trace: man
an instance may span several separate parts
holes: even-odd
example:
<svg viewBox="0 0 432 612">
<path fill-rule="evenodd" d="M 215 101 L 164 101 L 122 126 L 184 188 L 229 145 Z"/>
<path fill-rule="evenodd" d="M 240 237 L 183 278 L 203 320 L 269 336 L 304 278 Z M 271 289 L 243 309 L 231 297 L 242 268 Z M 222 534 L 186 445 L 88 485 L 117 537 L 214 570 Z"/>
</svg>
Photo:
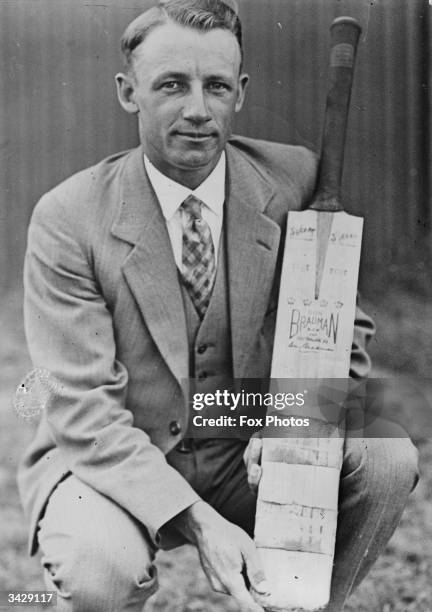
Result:
<svg viewBox="0 0 432 612">
<path fill-rule="evenodd" d="M 236 12 L 221 0 L 169 0 L 136 18 L 121 39 L 127 70 L 116 77 L 119 100 L 125 110 L 138 116 L 141 147 L 115 156 L 71 178 L 43 197 L 35 210 L 30 227 L 25 273 L 25 313 L 27 338 L 34 365 L 48 369 L 59 382 L 19 474 L 20 491 L 31 520 L 31 551 L 41 548 L 47 586 L 58 591 L 58 609 L 91 612 L 138 611 L 158 586 L 153 561 L 156 550 L 190 542 L 197 547 L 201 562 L 213 588 L 233 595 L 242 611 L 261 611 L 248 592 L 248 585 L 265 594 L 266 583 L 252 539 L 255 503 L 242 457 L 248 443 L 236 438 L 192 440 L 188 415 L 188 378 L 198 392 L 213 392 L 230 384 L 233 377 L 259 379 L 269 376 L 285 219 L 288 209 L 299 209 L 311 196 L 315 178 L 315 157 L 306 149 L 230 136 L 233 117 L 242 107 L 248 78 L 242 71 L 241 27 Z M 394 530 L 415 480 L 416 454 L 409 440 L 361 440 L 347 439 L 341 485 L 339 526 L 330 610 L 340 610 L 350 591 L 364 576 Z M 370 365 L 363 345 L 374 330 L 370 320 L 358 310 L 351 362 L 351 376 L 366 376 Z M 245 453 L 252 488 L 259 481 L 259 441 L 251 441 Z"/>
</svg>

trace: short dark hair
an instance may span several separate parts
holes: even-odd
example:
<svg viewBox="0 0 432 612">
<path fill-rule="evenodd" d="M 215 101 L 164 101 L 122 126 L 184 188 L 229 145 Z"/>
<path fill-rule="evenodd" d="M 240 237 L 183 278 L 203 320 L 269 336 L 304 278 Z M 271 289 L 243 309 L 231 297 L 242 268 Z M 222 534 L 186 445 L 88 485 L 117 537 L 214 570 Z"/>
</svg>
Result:
<svg viewBox="0 0 432 612">
<path fill-rule="evenodd" d="M 240 20 L 237 13 L 235 0 L 160 0 L 158 5 L 144 12 L 128 25 L 121 39 L 121 49 L 126 61 L 126 67 L 131 67 L 133 50 L 140 45 L 146 37 L 155 27 L 171 22 L 187 27 L 203 31 L 207 31 L 219 28 L 230 31 L 236 37 L 242 54 L 242 29 Z"/>
</svg>

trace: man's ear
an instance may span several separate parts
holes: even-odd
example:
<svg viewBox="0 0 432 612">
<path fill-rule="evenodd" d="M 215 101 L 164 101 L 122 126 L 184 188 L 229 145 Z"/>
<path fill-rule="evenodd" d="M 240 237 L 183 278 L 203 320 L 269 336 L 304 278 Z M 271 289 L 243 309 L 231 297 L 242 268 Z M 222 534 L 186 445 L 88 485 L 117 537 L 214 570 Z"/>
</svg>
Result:
<svg viewBox="0 0 432 612">
<path fill-rule="evenodd" d="M 135 85 L 133 77 L 130 75 L 122 73 L 118 73 L 115 77 L 117 89 L 117 94 L 120 104 L 125 111 L 131 114 L 135 114 L 139 112 L 138 106 L 135 100 Z"/>
<path fill-rule="evenodd" d="M 247 85 L 249 81 L 249 75 L 245 73 L 242 73 L 239 78 L 239 84 L 238 95 L 235 108 L 235 111 L 238 112 L 240 111 L 242 107 L 244 102 Z"/>
</svg>

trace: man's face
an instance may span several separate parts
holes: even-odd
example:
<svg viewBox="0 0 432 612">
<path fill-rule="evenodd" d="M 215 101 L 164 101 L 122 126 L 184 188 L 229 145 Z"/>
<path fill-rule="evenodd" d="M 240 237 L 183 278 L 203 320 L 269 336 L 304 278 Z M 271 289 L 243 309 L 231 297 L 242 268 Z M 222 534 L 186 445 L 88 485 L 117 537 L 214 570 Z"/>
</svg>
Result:
<svg viewBox="0 0 432 612">
<path fill-rule="evenodd" d="M 242 106 L 247 79 L 247 75 L 240 75 L 241 54 L 237 40 L 231 32 L 221 29 L 204 32 L 169 23 L 154 28 L 134 52 L 132 83 L 129 99 L 135 104 L 139 119 L 140 137 L 145 152 L 154 165 L 163 173 L 181 183 L 194 188 L 208 176 L 217 163 L 229 137 L 234 115 Z"/>
</svg>

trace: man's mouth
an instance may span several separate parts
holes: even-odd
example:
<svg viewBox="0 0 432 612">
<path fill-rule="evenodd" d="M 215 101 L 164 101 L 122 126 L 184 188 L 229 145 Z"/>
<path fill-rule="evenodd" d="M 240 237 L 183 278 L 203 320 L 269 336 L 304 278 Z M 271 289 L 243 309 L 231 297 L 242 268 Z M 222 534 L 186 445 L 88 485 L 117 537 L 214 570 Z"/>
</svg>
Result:
<svg viewBox="0 0 432 612">
<path fill-rule="evenodd" d="M 212 132 L 205 132 L 183 131 L 178 131 L 177 134 L 178 135 L 184 138 L 196 141 L 201 141 L 209 139 L 214 137 L 216 133 Z"/>
</svg>

